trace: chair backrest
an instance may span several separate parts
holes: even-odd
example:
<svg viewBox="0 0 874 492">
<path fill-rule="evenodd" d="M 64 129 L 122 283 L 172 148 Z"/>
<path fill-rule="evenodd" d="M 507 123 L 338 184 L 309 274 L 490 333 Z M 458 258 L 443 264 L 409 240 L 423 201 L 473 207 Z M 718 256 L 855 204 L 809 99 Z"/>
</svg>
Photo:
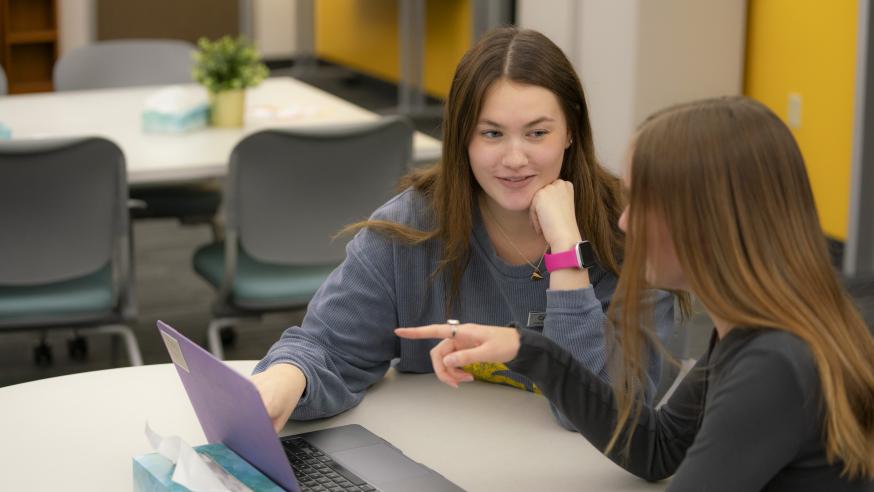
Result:
<svg viewBox="0 0 874 492">
<path fill-rule="evenodd" d="M 128 240 L 127 189 L 124 157 L 120 148 L 105 138 L 88 137 L 75 139 L 55 139 L 0 142 L 0 260 L 0 285 L 17 286 L 45 284 L 79 277 L 96 271 L 115 259 L 119 259 L 126 274 L 129 259 L 127 246 Z"/>
<path fill-rule="evenodd" d="M 399 117 L 389 117 L 373 123 L 310 130 L 278 129 L 261 131 L 247 137 L 236 146 L 231 155 L 229 177 L 226 186 L 226 226 L 230 237 L 238 237 L 246 253 L 259 260 L 285 264 L 322 264 L 339 263 L 345 256 L 345 244 L 349 238 L 330 239 L 345 225 L 364 219 L 394 194 L 398 179 L 406 171 L 411 160 L 413 128 L 407 120 Z"/>
<path fill-rule="evenodd" d="M 1 65 L 0 67 L 0 95 L 6 95 L 8 92 L 7 77 L 6 79 L 5 71 Z"/>
<path fill-rule="evenodd" d="M 187 83 L 192 82 L 193 53 L 196 48 L 191 43 L 175 40 L 118 40 L 98 42 L 74 49 L 59 59 L 55 65 L 53 77 L 55 91 L 62 91 Z"/>
</svg>

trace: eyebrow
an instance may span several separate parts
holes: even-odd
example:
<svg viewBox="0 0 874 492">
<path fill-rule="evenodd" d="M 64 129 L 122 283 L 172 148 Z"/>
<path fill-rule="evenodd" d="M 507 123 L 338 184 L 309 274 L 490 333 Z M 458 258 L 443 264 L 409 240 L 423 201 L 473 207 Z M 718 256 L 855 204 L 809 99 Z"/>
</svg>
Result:
<svg viewBox="0 0 874 492">
<path fill-rule="evenodd" d="M 537 125 L 542 123 L 549 122 L 554 122 L 555 120 L 553 117 L 543 116 L 532 121 L 526 124 L 525 127 L 529 127 Z M 483 124 L 497 127 L 501 128 L 503 126 L 491 120 L 483 119 L 478 122 L 478 124 Z"/>
</svg>

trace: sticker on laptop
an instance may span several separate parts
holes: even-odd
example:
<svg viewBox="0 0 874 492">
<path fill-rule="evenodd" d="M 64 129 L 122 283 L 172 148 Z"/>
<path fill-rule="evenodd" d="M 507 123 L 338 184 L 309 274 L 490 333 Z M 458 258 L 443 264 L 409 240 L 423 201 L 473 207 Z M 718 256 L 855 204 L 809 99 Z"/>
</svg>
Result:
<svg viewBox="0 0 874 492">
<path fill-rule="evenodd" d="M 180 346 L 177 340 L 163 331 L 161 331 L 161 335 L 173 363 L 187 372 L 190 373 L 187 363 L 184 357 Z"/>
</svg>

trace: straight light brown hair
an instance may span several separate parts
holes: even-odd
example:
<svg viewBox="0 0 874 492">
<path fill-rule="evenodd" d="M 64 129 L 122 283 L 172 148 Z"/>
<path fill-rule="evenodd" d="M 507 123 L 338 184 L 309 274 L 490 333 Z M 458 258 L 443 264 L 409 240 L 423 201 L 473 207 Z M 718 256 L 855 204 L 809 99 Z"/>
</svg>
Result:
<svg viewBox="0 0 874 492">
<path fill-rule="evenodd" d="M 874 477 L 874 340 L 833 270 L 800 150 L 787 126 L 765 106 L 749 98 L 735 97 L 707 100 L 676 106 L 652 115 L 639 129 L 631 159 L 630 196 L 625 262 L 610 315 L 620 334 L 624 371 L 614 380 L 619 412 L 607 453 L 625 436 L 625 453 L 630 447 L 631 432 L 640 414 L 643 367 L 636 361 L 645 335 L 640 331 L 641 322 L 649 322 L 645 288 L 647 216 L 655 215 L 666 222 L 688 285 L 711 314 L 737 327 L 784 330 L 805 341 L 814 358 L 821 384 L 824 442 L 829 461 L 841 460 L 846 477 Z"/>
<path fill-rule="evenodd" d="M 608 271 L 617 273 L 623 242 L 617 221 L 621 211 L 619 179 L 604 170 L 595 159 L 587 106 L 581 84 L 573 67 L 560 49 L 545 36 L 536 31 L 506 27 L 490 31 L 464 55 L 455 72 L 444 109 L 442 159 L 438 164 L 412 172 L 401 180 L 400 189 L 411 187 L 423 193 L 433 210 L 438 228 L 431 231 L 420 231 L 392 222 L 371 220 L 350 225 L 343 232 L 366 227 L 413 244 L 419 244 L 435 239 L 442 241 L 442 257 L 436 273 L 448 269 L 450 276 L 447 311 L 451 310 L 452 301 L 457 298 L 460 281 L 469 257 L 469 244 L 473 226 L 472 207 L 481 188 L 472 174 L 468 152 L 469 143 L 475 129 L 486 91 L 499 79 L 546 88 L 555 95 L 563 112 L 572 141 L 564 156 L 559 178 L 571 182 L 574 188 L 577 223 L 582 235 L 592 243 L 600 265 Z"/>
</svg>

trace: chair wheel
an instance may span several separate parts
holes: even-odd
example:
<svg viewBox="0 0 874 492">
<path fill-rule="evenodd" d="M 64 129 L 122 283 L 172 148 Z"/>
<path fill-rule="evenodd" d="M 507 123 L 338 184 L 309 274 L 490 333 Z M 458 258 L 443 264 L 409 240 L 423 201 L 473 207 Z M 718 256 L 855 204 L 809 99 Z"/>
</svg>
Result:
<svg viewBox="0 0 874 492">
<path fill-rule="evenodd" d="M 225 327 L 221 329 L 219 333 L 221 341 L 223 347 L 232 346 L 236 341 L 237 337 L 237 333 L 233 327 Z"/>
<path fill-rule="evenodd" d="M 81 336 L 75 336 L 67 340 L 67 344 L 68 354 L 72 360 L 78 361 L 82 361 L 86 359 L 88 354 L 88 344 L 86 339 Z"/>
<path fill-rule="evenodd" d="M 48 366 L 52 364 L 53 360 L 52 348 L 44 342 L 42 342 L 34 348 L 33 351 L 34 361 L 36 365 L 40 367 L 44 367 Z"/>
</svg>

